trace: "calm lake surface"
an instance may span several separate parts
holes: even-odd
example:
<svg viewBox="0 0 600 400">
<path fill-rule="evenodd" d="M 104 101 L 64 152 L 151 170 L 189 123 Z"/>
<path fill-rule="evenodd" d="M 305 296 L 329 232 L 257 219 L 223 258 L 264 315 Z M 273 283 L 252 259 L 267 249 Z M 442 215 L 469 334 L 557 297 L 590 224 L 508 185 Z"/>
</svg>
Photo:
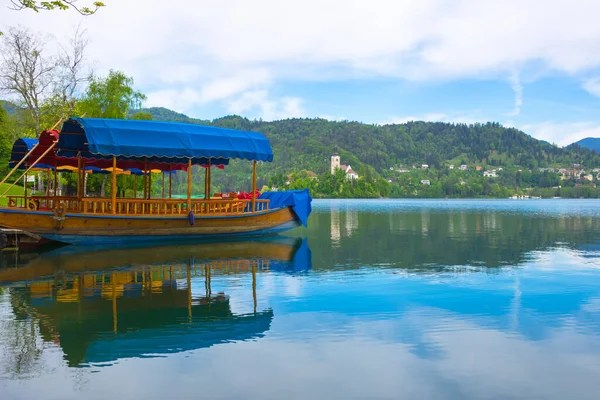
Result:
<svg viewBox="0 0 600 400">
<path fill-rule="evenodd" d="M 274 239 L 139 248 L 81 249 L 67 247 L 39 254 L 0 254 L 0 399 L 289 399 L 600 399 L 600 204 L 599 200 L 363 201 L 314 201 L 309 226 Z"/>
</svg>

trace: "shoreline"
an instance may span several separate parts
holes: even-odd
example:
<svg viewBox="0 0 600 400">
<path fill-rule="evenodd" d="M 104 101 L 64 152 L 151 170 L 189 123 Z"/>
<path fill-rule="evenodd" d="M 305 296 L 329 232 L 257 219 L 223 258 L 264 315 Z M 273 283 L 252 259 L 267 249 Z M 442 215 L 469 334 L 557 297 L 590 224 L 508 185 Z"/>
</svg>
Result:
<svg viewBox="0 0 600 400">
<path fill-rule="evenodd" d="M 599 200 L 599 198 L 570 198 L 566 197 L 542 198 L 503 198 L 483 197 L 479 198 L 475 197 L 465 198 L 441 198 L 443 197 L 435 198 L 410 198 L 404 197 L 400 198 L 366 198 L 368 197 L 360 198 L 346 198 L 325 197 L 321 198 L 313 198 L 313 201 L 326 200 L 368 200 L 372 201 L 395 200 L 419 200 L 417 201 L 431 200 L 440 201 L 438 200 L 455 201 L 470 200 L 487 201 L 496 201 L 500 200 L 521 201 L 529 201 L 552 200 Z"/>
</svg>

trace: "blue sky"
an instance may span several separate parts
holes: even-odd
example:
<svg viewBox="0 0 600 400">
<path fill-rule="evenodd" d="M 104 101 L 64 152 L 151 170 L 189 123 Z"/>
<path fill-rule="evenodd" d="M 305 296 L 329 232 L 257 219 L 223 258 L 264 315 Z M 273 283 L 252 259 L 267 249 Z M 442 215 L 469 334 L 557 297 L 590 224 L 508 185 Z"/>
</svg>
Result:
<svg viewBox="0 0 600 400">
<path fill-rule="evenodd" d="M 562 145 L 590 136 L 600 137 L 600 26 L 597 22 L 600 6 L 598 0 L 545 0 L 489 0 L 318 1 L 232 0 L 181 0 L 177 6 L 165 1 L 105 0 L 107 6 L 91 17 L 82 17 L 74 12 L 0 12 L 0 29 L 19 24 L 48 35 L 50 43 L 65 43 L 78 23 L 86 29 L 90 43 L 87 49 L 89 67 L 102 76 L 111 68 L 121 70 L 134 78 L 138 88 L 148 95 L 147 106 L 164 106 L 197 118 L 215 118 L 232 113 L 268 120 L 296 117 L 321 117 L 383 124 L 414 119 L 466 123 L 494 121 L 521 129 L 532 136 Z"/>
</svg>

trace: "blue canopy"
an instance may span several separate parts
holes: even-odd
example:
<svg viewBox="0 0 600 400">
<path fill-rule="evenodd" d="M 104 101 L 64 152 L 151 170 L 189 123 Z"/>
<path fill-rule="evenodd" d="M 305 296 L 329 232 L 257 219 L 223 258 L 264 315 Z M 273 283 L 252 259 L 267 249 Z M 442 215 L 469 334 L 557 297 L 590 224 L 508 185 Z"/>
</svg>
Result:
<svg viewBox="0 0 600 400">
<path fill-rule="evenodd" d="M 146 121 L 81 118 L 73 118 L 64 123 L 59 139 L 57 155 L 71 157 L 80 152 L 88 152 L 95 156 L 114 156 L 126 158 L 155 158 L 159 161 L 174 162 L 181 162 L 188 159 L 226 159 L 235 158 L 259 161 L 273 161 L 273 155 L 269 140 L 260 133 L 205 126 L 193 124 Z"/>
<path fill-rule="evenodd" d="M 38 142 L 38 139 L 28 138 L 18 138 L 13 145 L 10 159 L 9 163 L 9 167 L 12 168 L 24 157 Z"/>
</svg>

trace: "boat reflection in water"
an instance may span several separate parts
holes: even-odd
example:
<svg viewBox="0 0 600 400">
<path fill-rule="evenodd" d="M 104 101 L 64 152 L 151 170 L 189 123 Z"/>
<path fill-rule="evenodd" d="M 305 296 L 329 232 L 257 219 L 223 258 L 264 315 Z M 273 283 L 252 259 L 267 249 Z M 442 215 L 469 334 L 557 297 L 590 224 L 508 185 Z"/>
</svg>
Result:
<svg viewBox="0 0 600 400">
<path fill-rule="evenodd" d="M 0 285 L 9 286 L 11 306 L 17 319 L 31 318 L 36 321 L 42 340 L 60 345 L 69 366 L 106 365 L 123 358 L 157 356 L 208 347 L 224 342 L 256 339 L 261 337 L 269 330 L 273 315 L 272 309 L 257 310 L 256 282 L 258 274 L 268 271 L 290 273 L 298 273 L 311 268 L 311 256 L 306 240 L 283 237 L 257 240 L 141 248 L 97 249 L 90 251 L 69 247 L 42 254 L 22 266 L 0 270 Z M 223 274 L 251 274 L 254 312 L 236 315 L 231 310 L 229 296 L 225 293 L 212 293 L 211 276 Z"/>
</svg>

